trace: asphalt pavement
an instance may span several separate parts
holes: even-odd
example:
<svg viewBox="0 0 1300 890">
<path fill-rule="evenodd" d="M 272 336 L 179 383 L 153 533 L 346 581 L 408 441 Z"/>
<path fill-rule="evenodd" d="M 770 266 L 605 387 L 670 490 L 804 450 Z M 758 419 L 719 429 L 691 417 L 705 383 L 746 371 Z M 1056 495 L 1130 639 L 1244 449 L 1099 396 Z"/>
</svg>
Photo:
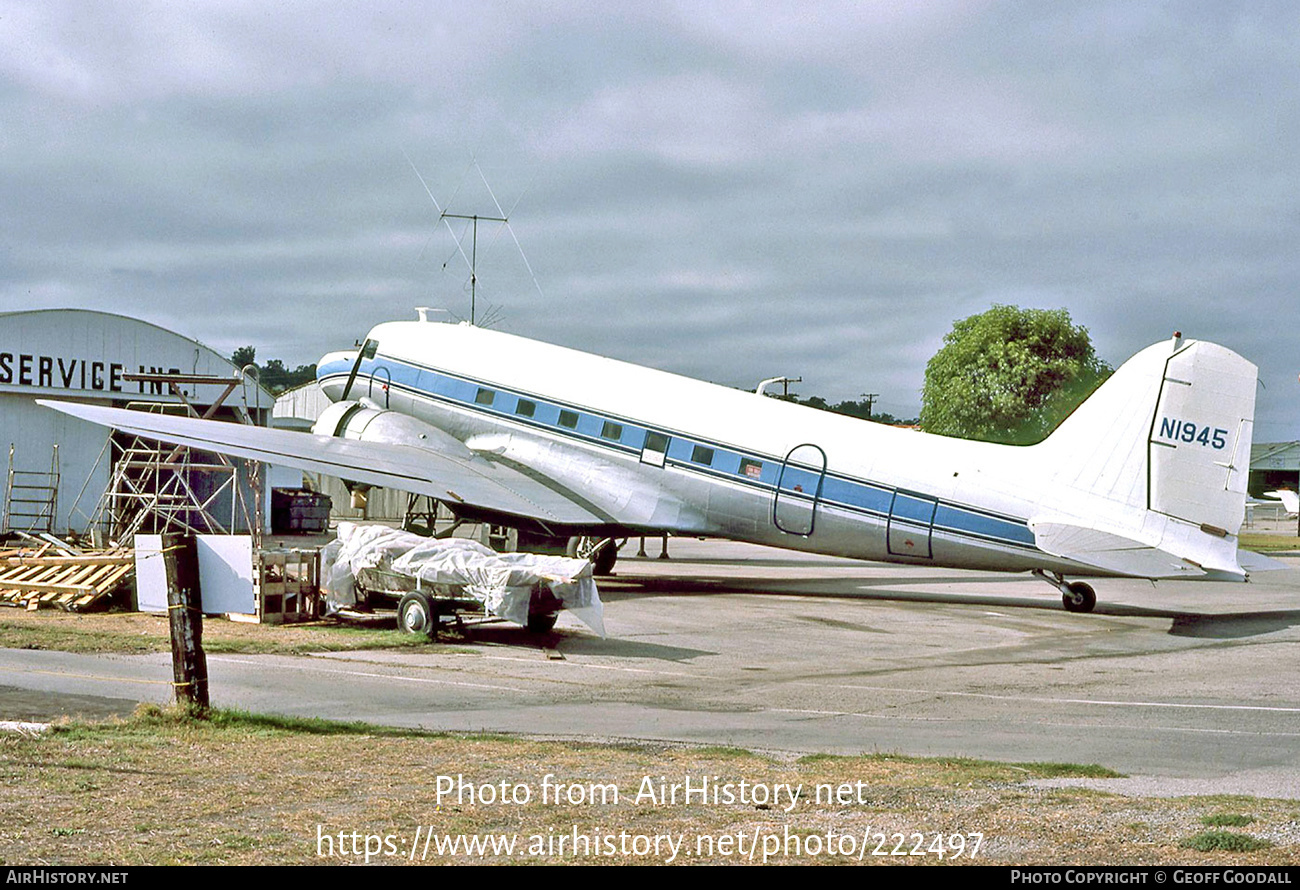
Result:
<svg viewBox="0 0 1300 890">
<path fill-rule="evenodd" d="M 542 638 L 505 624 L 475 628 L 470 642 L 434 649 L 299 656 L 209 655 L 213 703 L 261 711 L 447 730 L 485 730 L 564 738 L 664 740 L 796 752 L 875 752 L 1101 764 L 1135 777 L 1091 784 L 1146 793 L 1242 793 L 1300 798 L 1300 684 L 1296 671 L 1300 624 L 1300 560 L 1287 559 L 1285 570 L 1258 574 L 1250 584 L 1097 580 L 1098 606 L 1092 614 L 1067 613 L 1053 587 L 1029 577 L 857 562 L 726 543 L 673 540 L 670 560 L 657 560 L 658 541 L 648 542 L 649 558 L 631 558 L 637 542 L 628 544 L 612 578 L 600 584 L 609 636 L 603 640 L 568 616 Z M 79 706 L 110 713 L 170 697 L 170 661 L 167 655 L 96 656 L 0 649 L 0 720 L 32 719 L 38 710 L 18 704 L 64 699 L 64 714 Z"/>
</svg>

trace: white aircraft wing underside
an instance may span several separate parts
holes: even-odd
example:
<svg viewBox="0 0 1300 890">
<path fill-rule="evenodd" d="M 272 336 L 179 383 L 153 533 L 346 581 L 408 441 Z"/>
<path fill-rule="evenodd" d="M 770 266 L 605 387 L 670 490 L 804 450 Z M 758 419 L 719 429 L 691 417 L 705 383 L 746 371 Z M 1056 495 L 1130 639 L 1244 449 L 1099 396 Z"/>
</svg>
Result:
<svg viewBox="0 0 1300 890">
<path fill-rule="evenodd" d="M 408 445 L 346 439 L 216 421 L 170 416 L 70 402 L 38 400 L 39 404 L 87 421 L 154 439 L 236 457 L 317 472 L 353 481 L 427 495 L 452 505 L 463 504 L 558 524 L 591 525 L 607 521 L 569 498 L 535 474 L 528 475 L 483 456 L 466 458 Z"/>
</svg>

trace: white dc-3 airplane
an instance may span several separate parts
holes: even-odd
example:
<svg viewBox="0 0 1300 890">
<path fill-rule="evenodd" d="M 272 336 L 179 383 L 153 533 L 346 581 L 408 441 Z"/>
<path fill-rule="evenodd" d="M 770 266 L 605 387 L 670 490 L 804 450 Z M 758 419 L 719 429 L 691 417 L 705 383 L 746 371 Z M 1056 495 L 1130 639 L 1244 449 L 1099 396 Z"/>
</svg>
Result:
<svg viewBox="0 0 1300 890">
<path fill-rule="evenodd" d="M 1236 547 L 1246 500 L 1257 368 L 1225 347 L 1175 336 L 1136 354 L 1039 445 L 1017 447 L 962 440 L 884 426 L 470 325 L 430 321 L 424 309 L 417 320 L 375 326 L 359 349 L 327 354 L 318 364 L 318 379 L 332 401 L 310 434 L 62 402 L 41 403 L 83 419 L 168 442 L 428 495 L 461 514 L 560 538 L 671 533 L 722 538 L 839 556 L 906 564 L 1034 573 L 1058 589 L 1070 611 L 1090 611 L 1097 601 L 1092 587 L 1069 576 L 1247 580 L 1247 569 L 1266 565 Z"/>
</svg>

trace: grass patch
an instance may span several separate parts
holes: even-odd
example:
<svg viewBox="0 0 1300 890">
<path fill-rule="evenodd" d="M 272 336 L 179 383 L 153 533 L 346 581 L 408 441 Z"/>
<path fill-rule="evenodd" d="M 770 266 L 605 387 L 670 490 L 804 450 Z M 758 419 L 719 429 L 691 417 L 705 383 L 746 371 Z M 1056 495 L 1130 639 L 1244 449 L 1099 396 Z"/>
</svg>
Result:
<svg viewBox="0 0 1300 890">
<path fill-rule="evenodd" d="M 1242 532 L 1238 538 L 1238 545 L 1245 549 L 1257 552 L 1280 552 L 1300 550 L 1300 537 L 1292 535 L 1283 535 Z"/>
<path fill-rule="evenodd" d="M 1216 828 L 1233 827 L 1244 827 L 1254 822 L 1254 817 L 1246 814 L 1230 813 L 1206 815 L 1200 820 L 1203 825 Z"/>
<path fill-rule="evenodd" d="M 1124 774 L 1097 764 L 1077 764 L 1050 762 L 1033 762 L 1015 765 L 1028 769 L 1037 778 L 1125 778 Z"/>
<path fill-rule="evenodd" d="M 1295 802 L 1245 799 L 1209 804 L 1228 812 L 1247 812 L 1290 841 L 1268 850 L 1254 837 L 1202 831 L 1200 846 L 1179 846 L 1202 828 L 1206 799 L 1124 798 L 1104 793 L 1068 794 L 1023 783 L 1042 775 L 1096 774 L 1097 767 L 1059 764 L 1006 764 L 972 759 L 857 756 L 770 757 L 736 748 L 658 744 L 614 745 L 537 740 L 493 734 L 464 735 L 214 709 L 202 718 L 180 709 L 143 706 L 130 718 L 97 723 L 66 721 L 42 737 L 0 735 L 0 811 L 6 813 L 3 858 L 11 862 L 158 864 L 365 863 L 362 849 L 344 851 L 336 839 L 351 832 L 409 842 L 417 825 L 441 834 L 529 838 L 600 834 L 680 837 L 693 851 L 699 837 L 715 841 L 705 852 L 676 860 L 703 864 L 741 861 L 716 842 L 721 837 L 824 838 L 831 827 L 838 836 L 883 836 L 886 852 L 920 832 L 926 850 L 939 835 L 950 850 L 956 835 L 983 834 L 978 856 L 953 859 L 954 864 L 1050 864 L 1115 862 L 1139 864 L 1300 864 L 1300 831 L 1288 826 Z M 530 854 L 427 853 L 427 863 L 658 863 L 669 854 L 629 850 L 588 858 L 544 845 Z M 684 782 L 800 790 L 796 798 L 700 800 L 683 797 Z M 857 859 L 827 849 L 817 856 L 777 854 L 773 862 L 836 864 Z M 439 778 L 475 789 L 463 797 L 438 796 Z M 503 788 L 524 790 L 520 799 L 487 801 L 474 795 Z M 565 792 L 561 802 L 541 800 L 544 780 Z M 408 848 L 371 860 L 370 864 L 406 862 Z M 335 838 L 334 853 L 319 854 L 321 836 Z M 1133 844 L 1134 826 L 1143 826 L 1141 844 Z M 676 785 L 676 801 L 657 797 Z"/>
<path fill-rule="evenodd" d="M 743 759 L 752 758 L 761 759 L 761 756 L 747 749 L 730 746 L 703 746 L 694 750 L 702 756 Z"/>
<path fill-rule="evenodd" d="M 965 773 L 971 778 L 989 778 L 996 776 L 1006 779 L 1043 778 L 1124 778 L 1124 774 L 1096 764 L 1078 764 L 1047 762 L 1006 763 L 968 758 L 928 758 L 891 754 L 852 755 L 810 754 L 799 759 L 800 764 L 844 763 L 865 759 L 876 759 L 884 762 L 929 765 L 952 773 L 956 781 Z"/>
<path fill-rule="evenodd" d="M 1273 843 L 1263 839 L 1239 833 L 1223 831 L 1205 831 L 1184 839 L 1180 844 L 1181 847 L 1202 852 L 1232 852 L 1236 853 L 1253 852 L 1271 848 Z"/>
<path fill-rule="evenodd" d="M 319 718 L 253 713 L 237 709 L 211 709 L 205 714 L 198 714 L 179 707 L 164 707 L 153 704 L 143 704 L 137 707 L 133 720 L 140 725 L 154 724 L 158 725 L 192 721 L 207 724 L 217 728 L 239 729 L 260 732 L 296 733 L 310 735 L 360 735 L 370 737 L 418 737 L 436 735 L 423 730 L 375 725 L 360 721 L 336 721 Z"/>
<path fill-rule="evenodd" d="M 86 653 L 146 653 L 171 651 L 167 616 L 128 612 L 115 612 L 80 614 L 51 611 L 27 612 L 15 609 L 0 609 L 0 648 L 32 649 Z M 421 635 L 407 634 L 395 629 L 351 626 L 329 620 L 287 625 L 259 625 L 209 618 L 203 624 L 203 647 L 209 654 L 297 654 L 388 649 L 428 649 L 442 654 L 456 650 L 444 644 L 433 643 Z"/>
</svg>

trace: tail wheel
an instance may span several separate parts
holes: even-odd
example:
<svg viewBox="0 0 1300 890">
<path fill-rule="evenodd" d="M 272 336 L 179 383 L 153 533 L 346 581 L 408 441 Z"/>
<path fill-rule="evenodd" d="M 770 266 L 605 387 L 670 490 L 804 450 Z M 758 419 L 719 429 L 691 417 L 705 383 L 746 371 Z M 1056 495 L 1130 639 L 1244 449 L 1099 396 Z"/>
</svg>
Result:
<svg viewBox="0 0 1300 890">
<path fill-rule="evenodd" d="M 1094 589 L 1085 582 L 1076 581 L 1069 584 L 1067 589 L 1062 596 L 1064 608 L 1068 611 L 1078 613 L 1092 612 L 1096 604 L 1096 595 Z"/>
</svg>

